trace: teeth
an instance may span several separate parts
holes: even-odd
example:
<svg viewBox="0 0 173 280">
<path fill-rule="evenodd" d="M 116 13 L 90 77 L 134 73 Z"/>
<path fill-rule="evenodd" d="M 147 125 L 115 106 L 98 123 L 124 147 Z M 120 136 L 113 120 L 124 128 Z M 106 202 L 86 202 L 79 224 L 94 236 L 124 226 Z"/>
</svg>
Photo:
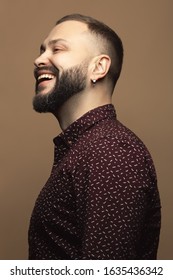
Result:
<svg viewBox="0 0 173 280">
<path fill-rule="evenodd" d="M 53 79 L 54 77 L 54 75 L 48 74 L 43 74 L 39 76 L 38 79 L 38 80 L 43 79 Z"/>
</svg>

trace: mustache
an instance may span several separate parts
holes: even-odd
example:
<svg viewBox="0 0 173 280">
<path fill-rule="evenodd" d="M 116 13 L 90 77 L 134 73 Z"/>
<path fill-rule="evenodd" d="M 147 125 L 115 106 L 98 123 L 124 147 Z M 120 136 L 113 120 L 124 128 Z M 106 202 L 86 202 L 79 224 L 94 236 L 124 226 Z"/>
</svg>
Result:
<svg viewBox="0 0 173 280">
<path fill-rule="evenodd" d="M 53 74 L 56 76 L 59 74 L 59 71 L 55 66 L 51 65 L 52 66 L 48 66 L 36 67 L 34 69 L 34 76 L 37 80 L 38 75 L 39 77 L 39 72 L 43 71 L 52 73 Z"/>
</svg>

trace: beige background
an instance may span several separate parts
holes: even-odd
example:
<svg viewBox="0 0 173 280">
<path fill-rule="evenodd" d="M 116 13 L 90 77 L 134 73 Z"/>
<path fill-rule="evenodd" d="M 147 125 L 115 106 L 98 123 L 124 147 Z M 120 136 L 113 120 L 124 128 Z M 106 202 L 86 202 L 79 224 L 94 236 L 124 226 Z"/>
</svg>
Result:
<svg viewBox="0 0 173 280">
<path fill-rule="evenodd" d="M 36 198 L 41 188 L 47 179 L 51 168 L 53 157 L 53 145 L 52 140 L 60 131 L 56 121 L 51 114 L 37 114 L 32 109 L 32 98 L 34 93 L 33 60 L 38 54 L 40 44 L 58 19 L 64 15 L 74 12 L 90 15 L 105 22 L 118 32 L 124 42 L 125 56 L 123 71 L 115 92 L 113 102 L 116 106 L 119 119 L 141 137 L 149 149 L 153 157 L 157 171 L 162 204 L 162 228 L 158 258 L 163 259 L 173 259 L 173 224 L 172 220 L 173 206 L 172 201 L 173 194 L 172 183 L 173 151 L 172 147 L 173 141 L 173 113 L 172 109 L 173 101 L 173 13 L 173 0 L 163 0 L 100 0 L 75 1 L 43 0 L 0 0 L 0 72 L 0 130 L 1 134 L 0 139 L 0 259 L 27 259 L 27 233 L 30 216 Z"/>
</svg>

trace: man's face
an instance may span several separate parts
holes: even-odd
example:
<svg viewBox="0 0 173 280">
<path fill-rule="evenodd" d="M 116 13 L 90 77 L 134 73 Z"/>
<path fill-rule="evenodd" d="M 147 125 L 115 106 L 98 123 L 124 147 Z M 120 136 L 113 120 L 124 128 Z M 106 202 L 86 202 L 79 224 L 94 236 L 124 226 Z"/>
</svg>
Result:
<svg viewBox="0 0 173 280">
<path fill-rule="evenodd" d="M 41 53 L 35 62 L 36 67 L 34 73 L 36 80 L 36 94 L 33 100 L 33 106 L 36 111 L 41 112 L 54 112 L 71 97 L 75 94 L 84 91 L 87 85 L 88 77 L 88 69 L 89 61 L 91 58 L 91 49 L 88 43 L 87 36 L 87 27 L 84 23 L 73 21 L 67 21 L 55 26 L 46 39 L 44 43 L 41 47 Z"/>
</svg>

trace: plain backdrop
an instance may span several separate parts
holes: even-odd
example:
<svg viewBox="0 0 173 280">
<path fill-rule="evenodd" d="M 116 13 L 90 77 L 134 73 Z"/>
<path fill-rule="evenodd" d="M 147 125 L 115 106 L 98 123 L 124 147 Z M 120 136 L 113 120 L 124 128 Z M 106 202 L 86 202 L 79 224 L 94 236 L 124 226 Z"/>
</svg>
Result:
<svg viewBox="0 0 173 280">
<path fill-rule="evenodd" d="M 53 159 L 53 144 L 52 139 L 60 133 L 59 125 L 51 114 L 38 114 L 32 110 L 32 100 L 34 93 L 33 62 L 39 53 L 40 45 L 59 18 L 70 13 L 80 13 L 92 16 L 104 22 L 114 29 L 120 36 L 124 44 L 125 54 L 122 74 L 115 90 L 113 101 L 117 111 L 118 119 L 131 129 L 144 141 L 153 157 L 157 172 L 162 205 L 162 226 L 158 257 L 160 259 L 173 259 L 173 224 L 172 220 L 173 206 L 173 191 L 172 184 L 173 162 L 173 109 L 173 30 L 173 0 L 108 0 L 104 1 L 58 0 L 32 0 L 28 1 L 16 0 L 0 0 L 0 127 L 0 255 L 0 259 L 27 259 L 28 253 L 27 235 L 30 217 L 37 196 L 49 176 Z"/>
</svg>

